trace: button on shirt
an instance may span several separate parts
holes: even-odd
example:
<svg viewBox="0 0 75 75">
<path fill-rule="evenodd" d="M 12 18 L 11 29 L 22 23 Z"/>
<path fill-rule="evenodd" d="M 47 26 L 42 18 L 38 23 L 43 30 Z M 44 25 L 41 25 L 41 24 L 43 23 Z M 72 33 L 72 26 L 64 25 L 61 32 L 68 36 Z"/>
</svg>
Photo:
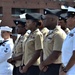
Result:
<svg viewBox="0 0 75 75">
<path fill-rule="evenodd" d="M 12 75 L 13 66 L 9 63 L 7 61 L 10 57 L 11 59 L 13 47 L 14 45 L 12 39 L 11 38 L 6 40 L 9 40 L 5 42 L 0 46 L 0 75 Z"/>
<path fill-rule="evenodd" d="M 62 62 L 65 67 L 68 63 L 72 55 L 74 50 L 75 50 L 75 27 L 74 30 L 73 28 L 67 36 L 63 44 L 62 49 Z M 75 65 L 73 65 L 73 67 L 66 73 L 69 75 L 75 75 Z"/>
</svg>

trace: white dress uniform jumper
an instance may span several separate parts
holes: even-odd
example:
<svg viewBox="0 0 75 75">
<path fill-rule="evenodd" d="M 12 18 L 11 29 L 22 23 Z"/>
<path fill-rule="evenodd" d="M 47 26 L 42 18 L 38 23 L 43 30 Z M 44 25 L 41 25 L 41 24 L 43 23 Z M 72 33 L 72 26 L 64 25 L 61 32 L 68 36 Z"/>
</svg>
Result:
<svg viewBox="0 0 75 75">
<path fill-rule="evenodd" d="M 12 39 L 8 39 L 7 41 L 3 43 L 0 47 L 0 75 L 12 75 L 13 66 L 9 63 L 7 61 L 12 55 L 13 46 L 13 42 Z"/>
</svg>

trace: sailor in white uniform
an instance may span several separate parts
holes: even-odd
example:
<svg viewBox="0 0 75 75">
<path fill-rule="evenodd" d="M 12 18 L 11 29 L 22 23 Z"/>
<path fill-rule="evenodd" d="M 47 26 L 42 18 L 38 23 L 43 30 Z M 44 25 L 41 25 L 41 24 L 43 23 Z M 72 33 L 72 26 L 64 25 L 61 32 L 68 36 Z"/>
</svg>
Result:
<svg viewBox="0 0 75 75">
<path fill-rule="evenodd" d="M 3 39 L 4 37 L 4 40 L 2 44 L 0 46 L 0 75 L 12 75 L 13 66 L 9 63 L 7 61 L 10 57 L 11 59 L 13 47 L 14 46 L 13 41 L 10 37 L 11 31 L 12 33 L 12 28 L 11 28 L 7 26 L 3 26 L 2 28 L 1 26 L 1 35 Z"/>
<path fill-rule="evenodd" d="M 75 75 L 75 9 L 71 7 L 68 7 L 68 15 L 67 24 L 71 30 L 69 34 L 67 36 L 63 44 L 62 49 L 62 62 L 63 64 L 60 70 L 59 75 Z"/>
</svg>

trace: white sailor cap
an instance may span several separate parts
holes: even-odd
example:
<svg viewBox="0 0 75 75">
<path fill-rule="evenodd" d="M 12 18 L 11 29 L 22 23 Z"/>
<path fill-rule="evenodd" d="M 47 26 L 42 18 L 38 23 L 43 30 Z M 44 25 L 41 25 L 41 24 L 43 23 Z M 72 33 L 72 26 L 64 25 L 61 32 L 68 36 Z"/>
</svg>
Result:
<svg viewBox="0 0 75 75">
<path fill-rule="evenodd" d="M 3 31 L 7 31 L 12 32 L 12 28 L 7 26 L 3 26 L 0 28 L 2 32 Z"/>
<path fill-rule="evenodd" d="M 71 7 L 68 7 L 68 19 L 70 17 L 74 17 L 75 15 L 75 8 Z"/>
<path fill-rule="evenodd" d="M 68 8 L 68 12 L 75 12 L 75 8 L 69 6 Z"/>
<path fill-rule="evenodd" d="M 24 18 L 26 18 L 26 13 L 19 15 L 21 19 Z"/>
<path fill-rule="evenodd" d="M 68 9 L 68 6 L 62 5 L 61 4 L 61 9 L 66 10 Z"/>
</svg>

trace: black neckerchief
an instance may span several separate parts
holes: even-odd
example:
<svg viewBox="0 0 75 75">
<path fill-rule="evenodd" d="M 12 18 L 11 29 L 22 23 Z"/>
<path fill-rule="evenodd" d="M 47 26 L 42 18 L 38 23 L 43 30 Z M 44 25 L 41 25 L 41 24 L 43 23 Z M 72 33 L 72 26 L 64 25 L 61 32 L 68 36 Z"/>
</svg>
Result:
<svg viewBox="0 0 75 75">
<path fill-rule="evenodd" d="M 6 42 L 9 40 L 6 40 L 2 42 L 1 41 L 0 46 Z"/>
</svg>

